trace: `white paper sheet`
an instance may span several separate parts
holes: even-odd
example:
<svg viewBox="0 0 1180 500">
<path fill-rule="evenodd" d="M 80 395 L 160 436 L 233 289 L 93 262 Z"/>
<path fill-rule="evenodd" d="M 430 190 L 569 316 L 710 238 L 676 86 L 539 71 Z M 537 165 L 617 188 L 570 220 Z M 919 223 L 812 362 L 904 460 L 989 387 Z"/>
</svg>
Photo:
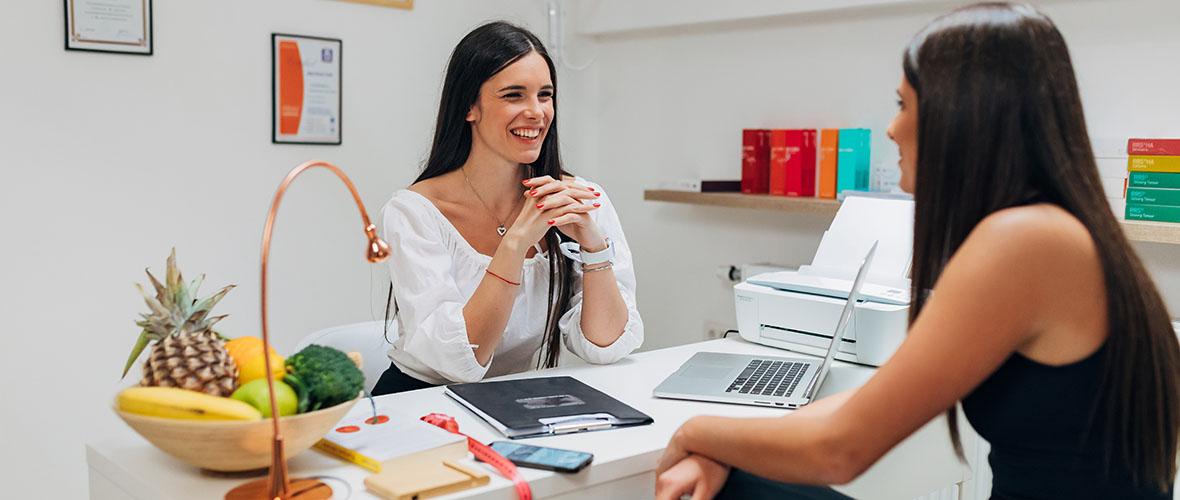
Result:
<svg viewBox="0 0 1180 500">
<path fill-rule="evenodd" d="M 453 442 L 465 440 L 463 437 L 422 421 L 398 410 L 389 398 L 376 399 L 377 414 L 389 418 L 378 425 L 371 425 L 364 422 L 373 417 L 373 408 L 368 399 L 361 399 L 349 412 L 324 438 L 335 443 L 382 462 L 393 458 L 443 446 Z"/>
<path fill-rule="evenodd" d="M 824 234 L 812 263 L 800 272 L 851 280 L 855 275 L 858 264 L 875 240 L 879 242 L 877 252 L 869 270 L 868 281 L 883 284 L 892 284 L 907 277 L 911 262 L 913 230 L 913 200 L 883 199 L 849 196 L 842 204 L 832 224 Z"/>
</svg>

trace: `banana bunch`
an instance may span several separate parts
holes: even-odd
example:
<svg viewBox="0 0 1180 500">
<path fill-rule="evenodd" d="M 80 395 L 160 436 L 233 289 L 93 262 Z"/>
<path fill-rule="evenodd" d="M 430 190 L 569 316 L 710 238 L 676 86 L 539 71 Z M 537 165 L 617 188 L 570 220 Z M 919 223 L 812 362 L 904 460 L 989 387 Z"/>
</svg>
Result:
<svg viewBox="0 0 1180 500">
<path fill-rule="evenodd" d="M 219 397 L 184 389 L 164 387 L 131 387 L 120 392 L 117 399 L 119 409 L 125 412 L 148 416 L 176 419 L 201 420 L 259 420 L 263 417 L 256 408 L 244 402 L 224 397 Z"/>
</svg>

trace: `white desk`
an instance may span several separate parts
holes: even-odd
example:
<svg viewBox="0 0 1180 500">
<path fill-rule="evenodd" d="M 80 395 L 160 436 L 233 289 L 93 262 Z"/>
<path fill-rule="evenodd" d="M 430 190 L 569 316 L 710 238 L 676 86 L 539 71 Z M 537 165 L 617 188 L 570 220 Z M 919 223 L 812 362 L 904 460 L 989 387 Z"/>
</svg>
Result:
<svg viewBox="0 0 1180 500">
<path fill-rule="evenodd" d="M 574 475 L 521 468 L 536 498 L 652 498 L 654 491 L 654 467 L 673 432 L 690 417 L 703 414 L 730 416 L 777 416 L 788 410 L 747 406 L 659 399 L 650 396 L 653 388 L 698 350 L 782 355 L 783 351 L 729 338 L 635 354 L 610 366 L 584 366 L 540 371 L 545 375 L 571 375 L 654 417 L 654 425 L 521 440 L 526 443 L 593 452 L 593 465 Z M 123 434 L 87 444 L 91 499 L 221 499 L 228 490 L 247 481 L 243 478 L 227 478 L 208 475 L 157 450 L 127 427 Z M 910 500 L 969 479 L 969 472 L 955 457 L 941 416 L 903 442 L 854 482 L 836 489 L 859 499 Z M 351 497 L 339 481 L 326 480 L 336 490 L 336 499 L 380 499 L 364 490 L 363 480 L 370 472 L 311 450 L 291 459 L 289 465 L 292 477 L 325 476 L 340 478 L 351 486 Z M 440 387 L 387 396 L 418 413 L 442 412 L 457 418 L 460 430 L 485 443 L 505 438 L 445 395 Z M 860 386 L 874 371 L 868 368 L 837 362 L 825 381 L 821 396 Z M 516 499 L 511 483 L 483 464 L 474 463 L 490 472 L 491 484 L 440 498 Z M 537 371 L 504 378 L 535 377 Z"/>
</svg>

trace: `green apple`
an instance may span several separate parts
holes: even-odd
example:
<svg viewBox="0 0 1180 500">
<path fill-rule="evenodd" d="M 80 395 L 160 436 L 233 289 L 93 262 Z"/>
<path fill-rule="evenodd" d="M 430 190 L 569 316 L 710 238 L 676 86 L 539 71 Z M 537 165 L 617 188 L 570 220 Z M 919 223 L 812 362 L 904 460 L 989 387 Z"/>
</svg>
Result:
<svg viewBox="0 0 1180 500">
<path fill-rule="evenodd" d="M 232 399 L 247 403 L 259 410 L 265 419 L 271 417 L 271 409 L 266 378 L 261 378 L 247 383 L 241 386 L 231 395 Z M 280 416 L 288 416 L 296 413 L 298 404 L 298 398 L 293 388 L 282 381 L 274 381 L 275 389 L 275 397 Z"/>
</svg>

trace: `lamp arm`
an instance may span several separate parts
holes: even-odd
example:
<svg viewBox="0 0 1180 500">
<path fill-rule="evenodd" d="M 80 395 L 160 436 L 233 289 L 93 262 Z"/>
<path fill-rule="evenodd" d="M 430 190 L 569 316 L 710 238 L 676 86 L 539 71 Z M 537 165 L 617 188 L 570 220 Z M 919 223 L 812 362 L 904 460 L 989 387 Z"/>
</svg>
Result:
<svg viewBox="0 0 1180 500">
<path fill-rule="evenodd" d="M 274 393 L 274 375 L 271 369 L 267 313 L 267 273 L 270 242 L 278 206 L 287 189 L 294 179 L 304 172 L 315 167 L 324 167 L 330 170 L 345 183 L 358 207 L 364 224 L 364 230 L 369 239 L 367 258 L 371 263 L 377 263 L 388 257 L 390 251 L 388 245 L 377 236 L 375 226 L 371 223 L 364 206 L 355 187 L 348 177 L 337 167 L 331 163 L 320 160 L 311 160 L 298 165 L 288 173 L 278 188 L 268 214 L 262 241 L 261 272 L 261 316 L 264 363 L 268 387 L 274 436 L 272 451 L 272 463 L 268 481 L 269 498 L 289 499 L 291 494 L 286 461 L 284 457 L 282 439 L 279 424 L 279 414 Z"/>
</svg>

